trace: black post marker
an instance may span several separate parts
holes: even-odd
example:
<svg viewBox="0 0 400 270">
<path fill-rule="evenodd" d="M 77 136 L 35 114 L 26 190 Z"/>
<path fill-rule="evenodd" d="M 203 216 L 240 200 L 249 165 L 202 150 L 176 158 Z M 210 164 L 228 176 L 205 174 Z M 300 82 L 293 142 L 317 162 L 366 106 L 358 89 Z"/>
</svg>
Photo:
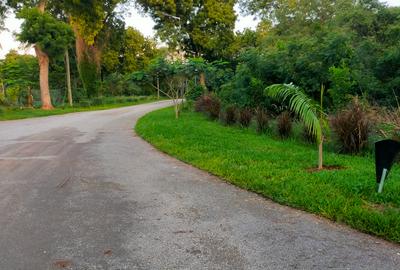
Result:
<svg viewBox="0 0 400 270">
<path fill-rule="evenodd" d="M 382 193 L 385 180 L 387 177 L 394 162 L 396 157 L 400 151 L 400 142 L 392 140 L 383 140 L 375 143 L 375 152 L 376 174 L 376 178 L 378 185 L 378 193 Z"/>
</svg>

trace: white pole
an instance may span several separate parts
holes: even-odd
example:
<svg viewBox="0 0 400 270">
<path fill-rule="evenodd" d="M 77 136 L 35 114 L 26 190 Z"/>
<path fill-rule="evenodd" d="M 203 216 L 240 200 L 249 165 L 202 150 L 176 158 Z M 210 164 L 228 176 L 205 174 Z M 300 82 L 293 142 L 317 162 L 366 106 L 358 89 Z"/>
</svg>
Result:
<svg viewBox="0 0 400 270">
<path fill-rule="evenodd" d="M 385 167 L 383 170 L 381 179 L 378 190 L 378 193 L 382 193 L 384 185 L 384 184 L 388 170 Z"/>
</svg>

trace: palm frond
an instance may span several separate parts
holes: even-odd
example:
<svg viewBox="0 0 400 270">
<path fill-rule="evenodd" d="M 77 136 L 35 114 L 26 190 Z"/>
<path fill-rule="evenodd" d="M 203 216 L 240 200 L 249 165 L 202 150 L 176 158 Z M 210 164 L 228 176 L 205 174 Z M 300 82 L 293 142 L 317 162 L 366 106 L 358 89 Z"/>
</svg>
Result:
<svg viewBox="0 0 400 270">
<path fill-rule="evenodd" d="M 280 102 L 288 101 L 290 110 L 298 115 L 303 121 L 305 125 L 309 130 L 311 134 L 315 135 L 319 143 L 322 135 L 322 130 L 320 122 L 317 115 L 319 110 L 320 110 L 318 105 L 296 86 L 292 84 L 276 84 L 270 86 L 265 89 L 265 94 L 270 97 L 277 100 L 282 101 Z"/>
</svg>

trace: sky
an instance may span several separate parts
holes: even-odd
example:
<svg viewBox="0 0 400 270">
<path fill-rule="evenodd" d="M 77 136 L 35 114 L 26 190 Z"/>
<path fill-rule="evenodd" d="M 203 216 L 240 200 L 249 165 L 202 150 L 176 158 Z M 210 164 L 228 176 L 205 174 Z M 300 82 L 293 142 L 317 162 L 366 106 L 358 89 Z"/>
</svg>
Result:
<svg viewBox="0 0 400 270">
<path fill-rule="evenodd" d="M 32 48 L 23 48 L 20 43 L 15 40 L 13 33 L 18 32 L 20 27 L 21 21 L 15 18 L 14 14 L 10 14 L 6 20 L 5 25 L 8 31 L 4 31 L 0 32 L 0 59 L 4 58 L 4 56 L 8 53 L 10 49 L 18 49 L 21 53 L 24 52 L 33 54 Z M 149 17 L 139 13 L 137 10 L 133 9 L 129 12 L 131 13 L 126 19 L 126 25 L 134 27 L 142 32 L 146 36 L 154 36 L 154 32 L 153 28 L 154 24 L 153 20 Z M 257 26 L 258 22 L 254 20 L 252 16 L 243 16 L 239 15 L 236 24 L 236 30 L 240 31 L 246 28 L 254 29 Z M 400 0 L 385 0 L 386 3 L 391 6 L 400 6 Z"/>
</svg>

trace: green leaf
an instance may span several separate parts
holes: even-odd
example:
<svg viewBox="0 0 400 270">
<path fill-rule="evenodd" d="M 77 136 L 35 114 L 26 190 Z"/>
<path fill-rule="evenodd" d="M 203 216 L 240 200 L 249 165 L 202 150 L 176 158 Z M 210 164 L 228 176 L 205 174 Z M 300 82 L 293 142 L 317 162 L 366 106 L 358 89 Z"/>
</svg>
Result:
<svg viewBox="0 0 400 270">
<path fill-rule="evenodd" d="M 318 105 L 298 88 L 292 84 L 277 84 L 269 86 L 265 90 L 265 94 L 270 97 L 274 99 L 278 100 L 282 102 L 288 101 L 290 110 L 297 114 L 303 121 L 306 127 L 309 129 L 310 133 L 316 136 L 318 143 L 319 143 L 322 137 L 322 130 L 320 121 L 318 118 L 317 114 L 320 109 Z"/>
</svg>

